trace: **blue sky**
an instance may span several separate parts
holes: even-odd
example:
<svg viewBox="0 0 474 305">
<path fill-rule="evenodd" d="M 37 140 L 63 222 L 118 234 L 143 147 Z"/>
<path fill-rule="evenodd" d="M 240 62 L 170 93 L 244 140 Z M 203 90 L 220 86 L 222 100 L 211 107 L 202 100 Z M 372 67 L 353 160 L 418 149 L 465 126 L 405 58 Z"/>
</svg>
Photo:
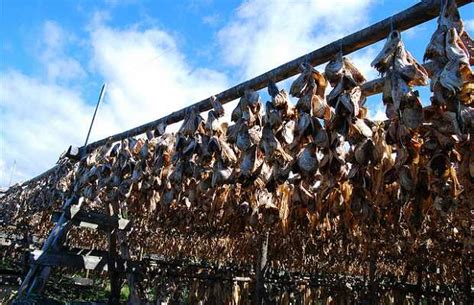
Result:
<svg viewBox="0 0 474 305">
<path fill-rule="evenodd" d="M 128 0 L 84 1 L 62 0 L 0 0 L 0 186 L 27 179 L 51 167 L 70 144 L 80 146 L 84 141 L 97 96 L 103 81 L 108 84 L 106 96 L 100 108 L 91 137 L 92 141 L 155 119 L 220 91 L 333 41 L 415 4 L 413 0 L 390 1 L 386 0 L 277 0 L 270 3 L 266 0 L 228 1 L 206 0 L 174 1 Z M 436 24 L 433 20 L 402 34 L 408 50 L 420 61 Z M 378 76 L 369 64 L 381 47 L 380 43 L 349 55 L 370 79 Z M 471 4 L 459 9 L 469 32 L 474 35 L 474 13 Z M 383 111 L 379 95 L 369 99 L 371 117 L 381 117 Z M 428 104 L 428 92 L 424 88 L 422 96 Z M 289 86 L 289 81 L 280 83 L 285 89 Z"/>
</svg>

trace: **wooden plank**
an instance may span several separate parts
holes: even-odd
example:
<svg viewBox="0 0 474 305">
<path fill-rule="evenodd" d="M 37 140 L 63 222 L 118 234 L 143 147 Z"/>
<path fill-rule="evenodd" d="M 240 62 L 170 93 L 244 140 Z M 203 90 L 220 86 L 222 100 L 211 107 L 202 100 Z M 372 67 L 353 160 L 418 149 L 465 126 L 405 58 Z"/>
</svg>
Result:
<svg viewBox="0 0 474 305">
<path fill-rule="evenodd" d="M 107 259 L 108 259 L 107 266 L 109 275 L 110 285 L 111 289 L 108 301 L 109 304 L 118 304 L 120 299 L 121 281 L 120 273 L 116 269 L 115 263 L 114 262 L 114 258 L 117 257 L 117 249 L 116 251 L 117 243 L 117 230 L 113 229 L 107 233 L 109 248 Z"/>
<path fill-rule="evenodd" d="M 81 255 L 73 253 L 65 252 L 44 252 L 41 250 L 34 250 L 32 254 L 31 258 L 34 263 L 42 266 L 59 267 L 67 267 L 77 269 L 82 269 L 100 271 L 108 271 L 108 265 L 113 264 L 119 270 L 121 265 L 123 270 L 123 263 L 118 260 L 113 260 L 110 262 L 111 259 L 106 255 L 102 256 L 88 255 Z"/>
<path fill-rule="evenodd" d="M 68 214 L 69 219 L 73 220 L 74 225 L 86 228 L 99 229 L 107 231 L 118 228 L 120 230 L 129 230 L 131 227 L 131 223 L 129 220 L 117 217 L 118 216 L 111 216 L 96 212 L 90 211 L 79 210 L 75 212 L 76 213 L 71 212 L 72 215 Z M 52 216 L 52 221 L 56 223 L 62 213 L 54 212 Z"/>
<path fill-rule="evenodd" d="M 73 206 L 80 207 L 84 199 L 79 197 L 74 192 L 69 198 L 65 200 L 63 207 L 63 212 L 60 218 L 45 241 L 42 250 L 45 251 L 56 251 L 61 247 L 65 237 L 72 224 L 70 220 L 67 219 L 66 212 Z M 32 264 L 30 269 L 20 287 L 18 291 L 18 298 L 23 297 L 24 293 L 28 295 L 41 293 L 45 286 L 49 277 L 51 270 L 49 266 L 44 267 L 34 264 Z M 76 181 L 74 184 L 74 189 L 78 186 Z"/>
<path fill-rule="evenodd" d="M 260 251 L 258 256 L 258 260 L 256 268 L 255 289 L 255 299 L 254 303 L 259 305 L 264 303 L 265 299 L 265 289 L 264 285 L 265 281 L 265 273 L 267 269 L 268 253 L 269 231 L 265 231 L 262 235 L 260 239 Z"/>
</svg>

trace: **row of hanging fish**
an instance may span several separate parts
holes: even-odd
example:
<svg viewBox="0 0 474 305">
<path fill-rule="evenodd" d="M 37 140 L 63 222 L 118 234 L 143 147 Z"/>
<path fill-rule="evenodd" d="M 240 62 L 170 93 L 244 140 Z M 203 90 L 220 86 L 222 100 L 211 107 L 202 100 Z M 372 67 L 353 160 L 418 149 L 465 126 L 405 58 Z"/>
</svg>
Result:
<svg viewBox="0 0 474 305">
<path fill-rule="evenodd" d="M 271 81 L 267 87 L 271 100 L 263 104 L 257 91 L 247 90 L 231 114 L 231 123 L 223 122 L 224 109 L 217 99 L 212 100 L 213 108 L 204 119 L 196 109 L 190 108 L 177 134 L 166 133 L 166 126 L 162 124 L 142 138 L 131 138 L 99 148 L 80 161 L 76 169 L 50 179 L 46 188 L 39 183 L 33 192 L 26 186 L 0 199 L 9 206 L 8 222 L 28 222 L 30 205 L 48 207 L 43 214 L 59 207 L 73 182 L 78 182 L 78 192 L 85 200 L 84 208 L 108 212 L 108 202 L 119 201 L 122 216 L 134 221 L 134 227 L 130 233 L 131 252 L 169 251 L 169 255 L 183 253 L 199 256 L 245 255 L 233 241 L 239 234 L 264 227 L 285 236 L 291 232 L 318 233 L 318 238 L 323 244 L 319 249 L 321 257 L 342 258 L 349 250 L 367 253 L 367 240 L 379 244 L 379 252 L 409 257 L 422 245 L 431 253 L 445 247 L 441 235 L 464 243 L 470 229 L 469 204 L 473 197 L 474 161 L 472 139 L 472 71 L 469 65 L 469 55 L 458 35 L 464 32 L 454 1 L 446 1 L 437 28 L 424 57 L 431 62 L 428 70 L 405 49 L 400 32 L 392 30 L 383 48 L 371 64 L 385 77 L 382 97 L 388 121 L 380 122 L 369 120 L 361 87 L 366 79 L 350 60 L 340 52 L 327 65 L 323 74 L 307 63 L 300 65 L 301 74 L 293 81 L 288 92 Z M 229 236 L 220 248 L 209 249 L 200 232 L 215 232 Z M 432 91 L 432 105 L 423 108 L 418 92 L 413 88 L 429 83 Z M 160 230 L 175 230 L 184 234 L 187 247 L 156 233 Z M 79 233 L 69 235 L 72 244 L 89 240 Z M 292 249 L 288 240 L 278 249 L 283 253 Z M 255 244 L 243 242 L 239 246 L 250 251 Z M 43 225 L 36 221 L 29 229 Z M 290 96 L 298 100 L 293 106 Z M 329 84 L 333 89 L 326 95 Z"/>
</svg>

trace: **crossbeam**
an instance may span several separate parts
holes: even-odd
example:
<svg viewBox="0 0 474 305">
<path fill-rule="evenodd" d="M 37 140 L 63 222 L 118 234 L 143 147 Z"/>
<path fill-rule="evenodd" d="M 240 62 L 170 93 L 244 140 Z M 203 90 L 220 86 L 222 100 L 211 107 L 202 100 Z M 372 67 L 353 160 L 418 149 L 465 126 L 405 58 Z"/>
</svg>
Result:
<svg viewBox="0 0 474 305">
<path fill-rule="evenodd" d="M 111 216 L 96 212 L 90 211 L 79 210 L 73 215 L 67 215 L 68 219 L 72 220 L 74 224 L 83 227 L 94 229 L 100 229 L 108 231 L 115 229 L 124 230 L 130 229 L 131 225 L 130 221 L 116 216 Z M 54 212 L 52 216 L 52 221 L 56 223 L 62 214 L 58 212 Z"/>
<path fill-rule="evenodd" d="M 356 32 L 282 65 L 258 76 L 234 86 L 214 96 L 221 104 L 225 104 L 241 97 L 247 89 L 259 90 L 266 87 L 270 81 L 279 82 L 300 73 L 299 66 L 306 62 L 314 66 L 328 62 L 342 49 L 343 54 L 346 55 L 385 39 L 390 32 L 392 28 L 403 31 L 433 19 L 439 15 L 441 0 L 422 0 L 421 2 L 403 11 Z M 194 108 L 201 113 L 212 109 L 211 96 L 201 101 L 174 112 L 166 116 L 156 120 L 128 130 L 94 142 L 80 148 L 81 156 L 103 145 L 139 135 L 154 129 L 161 124 L 170 125 L 182 121 L 189 109 Z M 380 92 L 383 79 L 378 79 L 367 83 L 363 88 L 366 95 L 372 95 Z M 42 179 L 54 171 L 57 167 L 53 168 L 23 183 L 27 184 Z M 472 0 L 456 0 L 457 6 L 461 7 L 472 2 Z"/>
<path fill-rule="evenodd" d="M 31 259 L 37 264 L 44 266 L 64 267 L 68 267 L 77 269 L 81 269 L 101 271 L 107 271 L 109 262 L 107 256 L 83 255 L 72 253 L 47 253 L 40 250 L 36 250 L 32 252 Z"/>
</svg>

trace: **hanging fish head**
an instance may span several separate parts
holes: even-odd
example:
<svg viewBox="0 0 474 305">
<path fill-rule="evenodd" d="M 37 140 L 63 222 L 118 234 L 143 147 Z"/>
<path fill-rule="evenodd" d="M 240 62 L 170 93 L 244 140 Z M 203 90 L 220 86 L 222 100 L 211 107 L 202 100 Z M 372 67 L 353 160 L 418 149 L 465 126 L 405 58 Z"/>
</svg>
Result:
<svg viewBox="0 0 474 305">
<path fill-rule="evenodd" d="M 394 57 L 398 47 L 402 45 L 401 37 L 400 32 L 395 30 L 390 33 L 386 42 L 383 48 L 376 57 L 371 63 L 371 66 L 378 70 L 381 73 L 385 73 L 389 68 Z"/>
</svg>

